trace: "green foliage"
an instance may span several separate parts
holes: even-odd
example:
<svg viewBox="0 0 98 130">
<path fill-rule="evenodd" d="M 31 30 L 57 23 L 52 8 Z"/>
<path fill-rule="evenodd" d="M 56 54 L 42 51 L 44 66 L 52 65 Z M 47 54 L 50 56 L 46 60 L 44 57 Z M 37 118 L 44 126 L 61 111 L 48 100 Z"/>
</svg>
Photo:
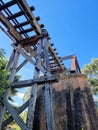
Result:
<svg viewBox="0 0 98 130">
<path fill-rule="evenodd" d="M 98 58 L 94 59 L 92 59 L 91 63 L 84 66 L 83 70 L 82 68 L 82 73 L 86 74 L 88 77 L 89 84 L 91 87 L 92 92 L 95 94 L 97 94 L 98 90 Z"/>
<path fill-rule="evenodd" d="M 8 72 L 9 71 L 5 70 L 6 61 L 4 55 L 5 54 L 4 50 L 0 49 L 0 95 L 1 97 L 7 88 L 9 84 L 8 76 Z"/>
<path fill-rule="evenodd" d="M 87 74 L 87 76 L 91 78 L 95 78 L 98 79 L 98 58 L 94 59 L 92 59 L 91 63 L 84 66 L 84 68 L 82 70 L 83 73 Z"/>
</svg>

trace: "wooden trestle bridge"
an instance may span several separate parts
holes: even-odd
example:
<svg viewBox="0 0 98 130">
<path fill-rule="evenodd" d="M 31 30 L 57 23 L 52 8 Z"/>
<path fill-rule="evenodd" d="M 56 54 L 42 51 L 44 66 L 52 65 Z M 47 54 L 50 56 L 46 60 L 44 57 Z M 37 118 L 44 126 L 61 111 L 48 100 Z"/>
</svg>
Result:
<svg viewBox="0 0 98 130">
<path fill-rule="evenodd" d="M 1 104 L 0 109 L 0 130 L 6 129 L 9 124 L 15 119 L 16 122 L 22 130 L 98 130 L 98 119 L 96 109 L 88 86 L 86 77 L 81 72 L 76 56 L 72 55 L 63 57 L 59 57 L 57 51 L 53 48 L 53 44 L 51 44 L 49 35 L 47 30 L 45 29 L 43 24 L 40 25 L 38 22 L 40 19 L 40 17 L 35 17 L 33 13 L 35 9 L 34 6 L 29 5 L 25 0 L 9 0 L 7 3 L 6 0 L 0 0 L 0 22 L 3 24 L 0 27 L 1 30 L 9 36 L 13 43 L 12 46 L 13 50 L 8 63 L 6 67 L 7 70 L 10 70 L 9 81 L 10 79 L 10 87 L 6 91 L 4 96 L 0 100 Z M 15 110 L 8 100 L 9 95 L 11 91 L 11 88 L 22 88 L 31 86 L 31 92 L 30 99 L 23 104 L 22 106 Z M 34 73 L 33 79 L 23 81 L 13 82 L 15 77 L 16 73 L 20 71 L 29 61 L 34 67 L 34 70 L 31 68 L 32 74 Z M 72 66 L 70 71 L 63 65 L 63 60 L 72 59 Z M 19 115 L 27 108 L 28 111 L 26 123 L 25 124 Z M 11 116 L 7 120 L 3 121 L 4 114 L 7 109 Z M 26 59 L 20 63 L 19 62 L 21 55 Z M 16 12 L 14 14 L 12 8 L 16 8 Z"/>
</svg>

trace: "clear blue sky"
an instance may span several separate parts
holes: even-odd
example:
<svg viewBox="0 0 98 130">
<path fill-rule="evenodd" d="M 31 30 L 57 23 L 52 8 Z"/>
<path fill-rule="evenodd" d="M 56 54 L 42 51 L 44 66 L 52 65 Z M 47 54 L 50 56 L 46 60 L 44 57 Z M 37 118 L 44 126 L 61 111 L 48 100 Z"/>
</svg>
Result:
<svg viewBox="0 0 98 130">
<path fill-rule="evenodd" d="M 41 17 L 40 24 L 44 23 L 45 27 L 48 31 L 50 35 L 51 39 L 51 43 L 52 41 L 55 45 L 53 46 L 58 49 L 56 50 L 58 51 L 60 56 L 65 56 L 73 54 L 76 54 L 78 58 L 79 63 L 81 68 L 86 64 L 90 63 L 91 59 L 94 58 L 98 58 L 98 0 L 40 0 L 29 0 L 27 1 L 31 4 L 29 5 L 34 5 L 36 9 L 34 12 L 35 15 Z M 8 37 L 1 31 L 0 32 L 0 48 L 4 48 L 5 49 L 7 53 L 7 57 L 9 57 L 11 53 L 12 48 L 10 46 L 11 42 L 12 43 Z M 24 74 L 29 70 L 28 69 L 27 71 L 25 67 Z M 31 71 L 28 75 L 32 75 Z"/>
<path fill-rule="evenodd" d="M 56 45 L 53 47 L 57 48 L 57 52 L 58 51 L 60 56 L 64 56 L 72 54 L 76 54 L 78 58 L 79 62 L 81 68 L 86 64 L 90 62 L 92 58 L 97 58 L 98 54 L 97 47 L 98 49 L 98 0 L 53 0 L 44 0 L 40 1 L 36 0 L 29 0 L 27 1 L 31 4 L 29 5 L 34 5 L 36 9 L 34 12 L 35 15 L 41 17 L 40 23 L 44 23 L 45 27 L 48 31 L 49 33 L 51 38 L 51 42 L 52 42 Z M 1 48 L 5 48 L 6 49 L 8 53 L 6 54 L 10 55 L 9 46 L 6 45 L 12 42 L 0 31 L 0 38 Z"/>
</svg>

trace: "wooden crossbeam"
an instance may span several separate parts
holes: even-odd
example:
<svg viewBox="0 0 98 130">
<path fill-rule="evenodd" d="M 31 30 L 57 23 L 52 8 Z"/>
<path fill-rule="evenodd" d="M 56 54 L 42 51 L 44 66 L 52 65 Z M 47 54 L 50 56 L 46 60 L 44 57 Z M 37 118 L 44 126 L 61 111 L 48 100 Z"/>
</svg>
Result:
<svg viewBox="0 0 98 130">
<path fill-rule="evenodd" d="M 11 20 L 23 15 L 24 14 L 26 13 L 24 11 L 20 11 L 12 15 L 7 17 L 8 20 Z M 32 6 L 30 7 L 31 11 L 34 11 L 35 10 L 34 6 Z"/>
<path fill-rule="evenodd" d="M 61 69 L 62 70 L 64 70 L 64 68 L 62 64 L 61 64 L 59 59 L 51 46 L 51 44 L 48 44 L 48 48 L 49 50 L 52 54 L 57 62 Z"/>
<path fill-rule="evenodd" d="M 4 104 L 6 108 L 10 113 L 14 119 L 20 127 L 22 130 L 28 130 L 25 124 L 22 119 L 21 119 L 16 111 L 12 106 L 7 100 L 3 100 L 3 104 Z"/>
<path fill-rule="evenodd" d="M 76 72 L 74 71 L 81 73 L 81 71 L 77 58 L 75 54 L 67 56 L 61 58 L 62 61 L 72 59 L 72 61 L 71 72 Z"/>
<path fill-rule="evenodd" d="M 27 33 L 35 30 L 35 29 L 36 28 L 32 27 L 30 28 L 29 28 L 25 30 L 18 32 L 21 34 Z M 42 28 L 45 26 L 42 24 L 39 26 Z M 30 22 L 31 23 L 34 21 Z"/>
<path fill-rule="evenodd" d="M 16 0 L 12 0 L 0 6 L 0 11 L 5 9 L 6 8 L 7 8 L 15 4 L 16 4 Z"/>
<path fill-rule="evenodd" d="M 20 34 L 19 34 L 17 30 L 15 30 L 15 29 L 11 24 L 7 18 L 1 13 L 3 12 L 0 12 L 0 19 L 3 24 L 9 29 L 10 33 L 14 38 L 14 39 L 18 40 L 22 40 L 22 38 Z"/>
<path fill-rule="evenodd" d="M 17 109 L 19 110 L 16 110 L 16 111 L 18 115 L 24 111 L 28 106 L 29 104 L 29 100 L 27 100 L 22 106 Z M 14 119 L 11 115 L 7 120 L 3 122 L 2 127 L 3 130 L 4 128 L 5 127 L 13 121 Z M 37 98 L 39 98 L 39 97 L 44 91 L 44 86 L 43 86 L 39 88 L 37 92 Z"/>
<path fill-rule="evenodd" d="M 36 64 L 36 62 L 32 59 L 31 58 L 31 57 L 25 53 L 22 49 L 20 49 L 13 45 L 14 48 L 22 55 L 32 64 L 36 66 L 34 67 L 36 67 L 42 72 L 47 74 L 47 76 L 51 76 L 51 74 L 41 66 L 42 65 Z"/>
<path fill-rule="evenodd" d="M 19 24 L 14 26 L 16 28 L 18 28 L 26 25 L 31 23 L 32 21 L 33 20 L 29 20 L 25 21 Z M 41 19 L 40 18 L 39 16 L 37 17 L 36 18 L 37 21 Z"/>
<path fill-rule="evenodd" d="M 37 34 L 41 34 L 42 31 L 35 17 L 32 13 L 27 2 L 25 1 L 27 0 L 18 0 L 19 3 L 23 9 L 26 13 L 29 18 L 29 19 L 33 20 L 33 21 L 32 25 L 31 23 L 32 27 L 35 27 L 35 30 Z"/>
<path fill-rule="evenodd" d="M 18 32 L 21 34 L 27 33 L 33 31 L 34 29 L 35 28 L 31 28 Z"/>
<path fill-rule="evenodd" d="M 50 77 L 46 77 L 38 78 L 31 80 L 33 79 L 29 80 L 21 81 L 11 83 L 10 86 L 13 88 L 19 88 L 28 87 L 36 83 L 39 85 L 44 84 L 46 82 L 57 82 L 58 80 L 56 77 L 52 76 Z"/>
</svg>

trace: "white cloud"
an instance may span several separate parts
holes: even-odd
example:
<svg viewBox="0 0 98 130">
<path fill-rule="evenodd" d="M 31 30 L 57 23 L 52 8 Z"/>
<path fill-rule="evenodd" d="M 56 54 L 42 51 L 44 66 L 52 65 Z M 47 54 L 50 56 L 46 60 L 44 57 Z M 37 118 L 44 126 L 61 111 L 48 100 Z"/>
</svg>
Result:
<svg viewBox="0 0 98 130">
<path fill-rule="evenodd" d="M 18 103 L 14 102 L 12 103 L 11 104 L 18 107 L 19 106 Z"/>
<path fill-rule="evenodd" d="M 24 94 L 19 92 L 17 94 L 18 98 L 23 98 Z"/>
</svg>

